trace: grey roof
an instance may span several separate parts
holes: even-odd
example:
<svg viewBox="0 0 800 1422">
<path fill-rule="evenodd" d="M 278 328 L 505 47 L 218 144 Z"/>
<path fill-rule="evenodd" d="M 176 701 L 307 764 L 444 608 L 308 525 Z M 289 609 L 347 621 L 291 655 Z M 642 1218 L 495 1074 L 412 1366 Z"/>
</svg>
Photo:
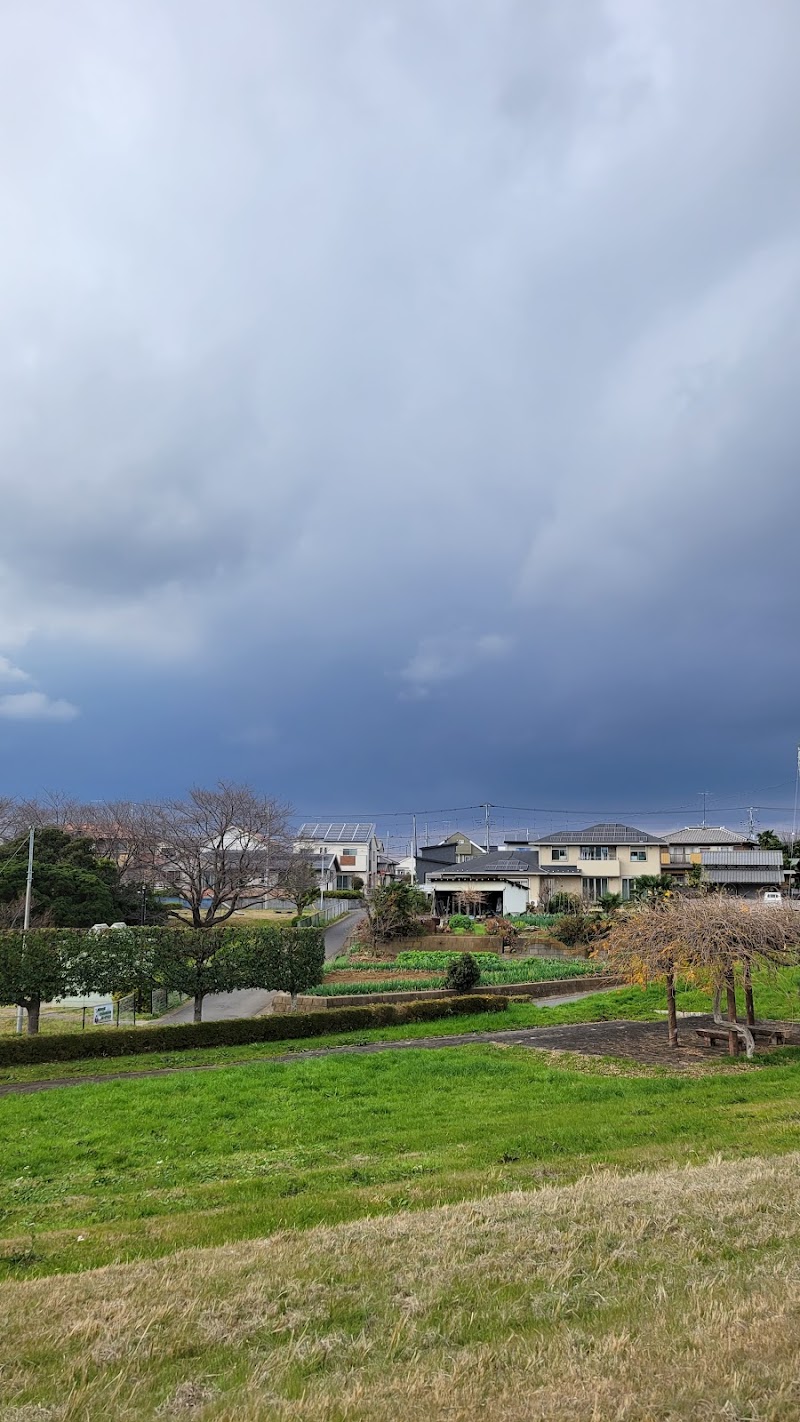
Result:
<svg viewBox="0 0 800 1422">
<path fill-rule="evenodd" d="M 744 844 L 748 842 L 746 836 L 719 826 L 689 826 L 663 835 L 664 840 L 671 845 L 684 845 L 695 844 L 699 846 L 706 845 Z"/>
<path fill-rule="evenodd" d="M 437 879 L 463 880 L 539 874 L 539 860 L 536 851 L 498 851 L 474 857 L 460 864 L 449 867 L 436 876 Z"/>
<path fill-rule="evenodd" d="M 562 830 L 537 838 L 536 844 L 598 844 L 612 846 L 622 844 L 632 844 L 645 843 L 660 844 L 664 842 L 662 837 L 654 836 L 640 829 L 617 823 L 599 823 L 580 830 Z"/>
<path fill-rule="evenodd" d="M 741 850 L 703 851 L 701 855 L 701 864 L 705 867 L 731 867 L 735 866 L 748 867 L 765 867 L 772 866 L 783 867 L 783 857 L 781 851 L 775 850 L 756 849 L 758 850 Z"/>
<path fill-rule="evenodd" d="M 783 869 L 769 867 L 714 867 L 706 870 L 704 876 L 709 882 L 719 884 L 768 884 L 781 885 L 784 881 Z"/>
<path fill-rule="evenodd" d="M 296 834 L 298 839 L 318 840 L 344 844 L 370 841 L 375 835 L 375 824 L 347 822 L 323 823 L 304 823 Z"/>
</svg>

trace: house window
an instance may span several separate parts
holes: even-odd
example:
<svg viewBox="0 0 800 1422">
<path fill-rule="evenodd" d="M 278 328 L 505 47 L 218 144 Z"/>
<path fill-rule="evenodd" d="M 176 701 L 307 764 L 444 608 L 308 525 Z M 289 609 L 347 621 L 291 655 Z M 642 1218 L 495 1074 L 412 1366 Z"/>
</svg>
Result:
<svg viewBox="0 0 800 1422">
<path fill-rule="evenodd" d="M 631 849 L 630 854 L 630 858 L 631 862 L 647 862 L 647 851 L 643 849 Z"/>
<path fill-rule="evenodd" d="M 607 877 L 587 877 L 583 879 L 583 897 L 591 901 L 598 901 L 604 894 L 608 893 L 608 885 L 609 881 Z"/>
<path fill-rule="evenodd" d="M 580 846 L 580 858 L 583 860 L 589 860 L 593 861 L 602 860 L 604 861 L 616 857 L 610 846 Z"/>
<path fill-rule="evenodd" d="M 628 877 L 629 878 L 622 878 L 622 897 L 623 901 L 629 901 L 631 896 L 631 887 L 634 880 Z"/>
<path fill-rule="evenodd" d="M 336 889 L 351 889 L 351 876 L 344 874 L 337 874 L 336 879 Z"/>
<path fill-rule="evenodd" d="M 559 862 L 566 861 L 567 857 L 567 852 L 566 848 L 553 848 L 551 852 L 551 857 L 553 862 Z"/>
</svg>

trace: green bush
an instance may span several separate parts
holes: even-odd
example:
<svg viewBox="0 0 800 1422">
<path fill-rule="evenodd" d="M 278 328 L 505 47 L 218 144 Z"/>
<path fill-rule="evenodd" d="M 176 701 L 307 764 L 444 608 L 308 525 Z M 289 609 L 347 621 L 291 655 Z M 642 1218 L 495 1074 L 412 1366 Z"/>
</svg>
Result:
<svg viewBox="0 0 800 1422">
<path fill-rule="evenodd" d="M 559 914 L 555 913 L 542 913 L 540 914 L 528 913 L 516 915 L 511 915 L 510 920 L 514 925 L 521 928 L 532 927 L 538 927 L 545 928 L 551 926 L 556 920 Z"/>
<path fill-rule="evenodd" d="M 451 930 L 461 929 L 465 932 L 472 932 L 474 928 L 474 922 L 469 916 L 462 914 L 454 914 L 449 919 L 449 926 Z"/>
<path fill-rule="evenodd" d="M 445 986 L 449 989 L 459 992 L 469 992 L 479 983 L 481 976 L 481 968 L 473 955 L 465 952 L 449 964 L 445 979 Z"/>
<path fill-rule="evenodd" d="M 484 1012 L 504 1012 L 508 1004 L 503 997 L 471 995 L 439 1000 L 420 1000 L 412 1003 L 349 1007 L 316 1012 L 133 1029 L 110 1029 L 102 1032 L 0 1037 L 0 1067 L 44 1062 L 117 1057 L 209 1047 L 310 1038 L 337 1033 Z"/>
</svg>

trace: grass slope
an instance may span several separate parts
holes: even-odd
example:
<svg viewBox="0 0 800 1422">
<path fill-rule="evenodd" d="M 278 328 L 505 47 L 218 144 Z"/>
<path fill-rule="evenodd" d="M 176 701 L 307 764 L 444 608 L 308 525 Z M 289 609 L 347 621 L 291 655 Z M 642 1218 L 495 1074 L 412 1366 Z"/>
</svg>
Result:
<svg viewBox="0 0 800 1422">
<path fill-rule="evenodd" d="M 674 1422 L 691 1419 L 787 1422 L 798 1417 L 797 1334 L 800 1317 L 800 1156 L 628 1175 L 596 1174 L 567 1187 L 489 1197 L 455 1207 L 397 1215 L 214 1250 L 180 1252 L 171 1259 L 1 1287 L 0 1417 L 17 1422 L 145 1422 L 155 1418 L 219 1422 L 466 1422 L 481 1415 L 499 1422 Z"/>
<path fill-rule="evenodd" d="M 168 1253 L 181 1245 L 208 1245 L 265 1235 L 284 1228 L 329 1223 L 574 1178 L 597 1165 L 616 1164 L 630 1171 L 646 1164 L 703 1160 L 712 1152 L 775 1153 L 796 1148 L 800 1062 L 788 1051 L 779 1064 L 693 1076 L 628 1071 L 584 1059 L 561 1063 L 529 1050 L 476 1045 L 447 1050 L 388 1052 L 372 1057 L 343 1056 L 234 1067 L 224 1071 L 73 1087 L 0 1100 L 0 1271 L 15 1276 L 59 1272 Z"/>
<path fill-rule="evenodd" d="M 664 990 L 655 985 L 648 988 L 630 987 L 593 994 L 560 1006 L 540 1005 L 530 1002 L 512 1002 L 502 1016 L 484 1014 L 394 1027 L 354 1031 L 305 1040 L 167 1052 L 137 1056 L 24 1066 L 0 1067 L 0 1085 L 19 1082 L 114 1074 L 121 1071 L 215 1063 L 226 1064 L 264 1059 L 289 1052 L 301 1053 L 329 1046 L 362 1044 L 378 1040 L 404 1040 L 434 1036 L 597 1021 L 634 1020 L 655 1020 L 666 1011 Z M 758 1018 L 795 1021 L 800 1013 L 800 970 L 792 969 L 773 974 L 762 973 L 754 976 Z M 678 1008 L 683 1011 L 709 1011 L 710 997 L 697 989 L 682 989 L 678 994 Z"/>
</svg>

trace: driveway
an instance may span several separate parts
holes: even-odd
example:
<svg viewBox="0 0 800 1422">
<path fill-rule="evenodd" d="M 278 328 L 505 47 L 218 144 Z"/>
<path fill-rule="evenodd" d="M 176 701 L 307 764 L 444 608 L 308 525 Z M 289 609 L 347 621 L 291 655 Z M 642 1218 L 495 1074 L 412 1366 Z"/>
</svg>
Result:
<svg viewBox="0 0 800 1422">
<path fill-rule="evenodd" d="M 203 1021 L 211 1021 L 252 1017 L 266 1014 L 271 1011 L 273 991 L 258 989 L 249 989 L 210 995 L 203 1000 Z M 363 910 L 356 909 L 325 931 L 325 958 L 330 961 L 341 952 L 347 938 L 355 925 L 363 915 Z M 162 1015 L 153 1025 L 193 1022 L 194 1003 L 190 1000 Z"/>
</svg>

